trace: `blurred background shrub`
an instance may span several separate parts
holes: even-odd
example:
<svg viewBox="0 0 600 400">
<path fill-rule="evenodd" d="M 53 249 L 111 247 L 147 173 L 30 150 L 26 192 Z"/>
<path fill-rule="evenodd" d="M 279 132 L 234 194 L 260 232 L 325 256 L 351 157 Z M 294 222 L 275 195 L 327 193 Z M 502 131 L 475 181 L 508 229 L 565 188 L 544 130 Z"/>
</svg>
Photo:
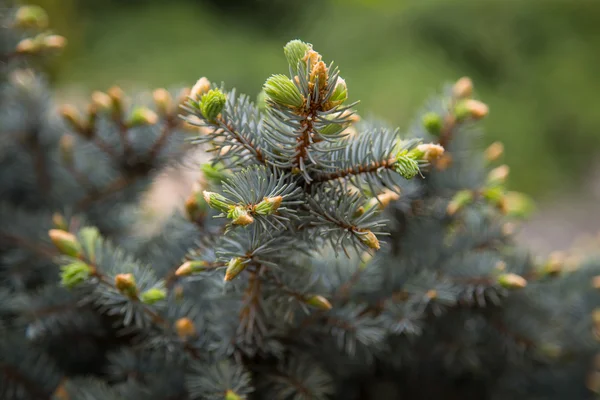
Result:
<svg viewBox="0 0 600 400">
<path fill-rule="evenodd" d="M 202 75 L 255 96 L 270 73 L 283 72 L 286 66 L 281 47 L 290 39 L 297 38 L 313 43 L 316 48 L 339 65 L 354 100 L 361 99 L 360 114 L 381 117 L 401 127 L 407 127 L 411 118 L 426 98 L 444 82 L 467 75 L 473 78 L 479 95 L 490 104 L 491 113 L 485 124 L 487 142 L 502 140 L 506 148 L 505 160 L 512 169 L 511 183 L 514 188 L 528 192 L 539 200 L 577 191 L 583 186 L 600 148 L 600 78 L 600 1 L 506 0 L 211 0 L 33 0 L 47 8 L 57 30 L 67 35 L 70 41 L 68 53 L 56 67 L 54 77 L 61 92 L 103 90 L 116 83 L 130 89 L 193 84 Z"/>
</svg>

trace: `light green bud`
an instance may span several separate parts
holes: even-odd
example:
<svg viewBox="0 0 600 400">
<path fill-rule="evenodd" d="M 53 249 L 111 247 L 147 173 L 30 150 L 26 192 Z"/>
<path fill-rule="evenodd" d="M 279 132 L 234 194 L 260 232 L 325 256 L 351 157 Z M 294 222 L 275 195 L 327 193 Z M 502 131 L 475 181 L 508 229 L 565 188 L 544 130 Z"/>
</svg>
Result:
<svg viewBox="0 0 600 400">
<path fill-rule="evenodd" d="M 166 290 L 162 288 L 151 288 L 141 293 L 140 298 L 143 303 L 148 304 L 153 304 L 166 298 Z"/>
<path fill-rule="evenodd" d="M 225 106 L 226 102 L 226 95 L 218 89 L 213 89 L 202 95 L 202 96 L 199 102 L 199 107 L 202 114 L 206 120 L 210 122 L 214 122 L 216 118 L 221 112 Z"/>
<path fill-rule="evenodd" d="M 92 267 L 82 261 L 78 260 L 72 263 L 61 267 L 61 285 L 69 289 L 73 288 L 83 282 L 87 280 L 92 272 Z"/>
<path fill-rule="evenodd" d="M 217 193 L 207 191 L 203 191 L 203 196 L 205 200 L 209 205 L 211 207 L 223 212 L 229 212 L 231 204 L 228 199 L 221 195 Z"/>
<path fill-rule="evenodd" d="M 308 50 L 312 49 L 312 45 L 298 40 L 292 40 L 286 44 L 284 48 L 284 53 L 289 64 L 296 75 L 299 69 L 298 65 L 302 60 L 305 56 Z"/>
<path fill-rule="evenodd" d="M 267 79 L 264 85 L 264 90 L 266 94 L 271 100 L 277 104 L 288 107 L 301 107 L 304 102 L 304 98 L 294 83 L 289 78 L 284 75 L 278 74 L 280 75 L 274 75 Z"/>
</svg>

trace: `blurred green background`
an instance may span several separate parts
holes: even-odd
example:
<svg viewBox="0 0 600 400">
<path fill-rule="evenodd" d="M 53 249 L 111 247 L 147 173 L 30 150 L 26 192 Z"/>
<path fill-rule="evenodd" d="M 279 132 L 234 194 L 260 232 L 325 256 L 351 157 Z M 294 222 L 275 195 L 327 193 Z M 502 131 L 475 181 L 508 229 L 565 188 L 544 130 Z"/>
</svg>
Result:
<svg viewBox="0 0 600 400">
<path fill-rule="evenodd" d="M 485 121 L 486 141 L 502 140 L 506 148 L 505 160 L 512 168 L 511 185 L 540 199 L 575 190 L 581 186 L 598 153 L 600 136 L 600 1 L 504 0 L 302 0 L 36 0 L 48 10 L 56 30 L 68 37 L 70 46 L 54 72 L 59 90 L 104 90 L 115 83 L 131 89 L 184 85 L 190 86 L 201 76 L 236 87 L 251 95 L 257 94 L 266 78 L 273 73 L 287 72 L 282 46 L 290 39 L 299 38 L 312 43 L 325 59 L 335 60 L 347 82 L 352 100 L 360 99 L 359 113 L 383 118 L 401 127 L 407 127 L 424 101 L 444 83 L 466 75 L 473 79 L 479 96 L 490 105 L 490 117 Z"/>
</svg>

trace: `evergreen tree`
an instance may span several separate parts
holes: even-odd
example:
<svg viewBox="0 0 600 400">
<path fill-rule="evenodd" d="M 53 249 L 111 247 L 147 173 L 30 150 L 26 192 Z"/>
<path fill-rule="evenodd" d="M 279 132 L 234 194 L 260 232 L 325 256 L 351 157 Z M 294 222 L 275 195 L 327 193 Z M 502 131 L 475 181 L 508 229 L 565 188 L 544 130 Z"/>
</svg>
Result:
<svg viewBox="0 0 600 400">
<path fill-rule="evenodd" d="M 117 87 L 94 93 L 88 106 L 61 106 L 56 116 L 39 61 L 65 44 L 65 39 L 46 31 L 47 16 L 36 6 L 2 8 L 0 40 L 0 277 L 0 395 L 2 399 L 324 399 L 473 398 L 492 399 L 592 399 L 600 390 L 598 351 L 600 264 L 594 257 L 534 259 L 513 242 L 516 221 L 532 207 L 526 196 L 507 190 L 508 166 L 496 164 L 502 153 L 501 143 L 479 151 L 477 123 L 489 113 L 486 105 L 474 97 L 472 82 L 466 77 L 446 87 L 428 103 L 407 132 L 356 116 L 340 71 L 308 44 L 294 39 L 283 48 L 290 74 L 271 75 L 257 101 L 201 77 L 191 90 L 157 90 L 134 101 Z M 137 230 L 140 197 L 159 173 L 187 159 L 189 149 L 199 146 L 213 155 L 182 212 L 175 212 L 154 235 Z"/>
</svg>

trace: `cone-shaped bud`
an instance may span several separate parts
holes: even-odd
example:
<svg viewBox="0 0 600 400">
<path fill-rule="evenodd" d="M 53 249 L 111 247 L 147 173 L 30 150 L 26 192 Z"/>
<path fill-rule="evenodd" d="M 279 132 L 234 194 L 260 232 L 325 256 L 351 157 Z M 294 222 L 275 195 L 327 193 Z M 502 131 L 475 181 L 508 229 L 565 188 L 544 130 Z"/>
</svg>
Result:
<svg viewBox="0 0 600 400">
<path fill-rule="evenodd" d="M 224 279 L 226 281 L 231 281 L 241 273 L 245 268 L 246 264 L 243 259 L 239 257 L 235 257 L 230 260 L 227 267 L 226 272 Z"/>
<path fill-rule="evenodd" d="M 61 161 L 68 167 L 72 167 L 74 163 L 74 137 L 68 134 L 65 134 L 60 137 L 59 146 Z"/>
<path fill-rule="evenodd" d="M 213 165 L 212 163 L 206 163 L 201 166 L 201 170 L 205 178 L 214 183 L 218 184 L 222 183 L 226 179 L 227 179 L 229 175 L 227 171 L 222 163 L 218 163 Z"/>
<path fill-rule="evenodd" d="M 411 179 L 415 177 L 420 171 L 419 166 L 415 158 L 413 158 L 414 154 L 404 154 L 398 155 L 395 162 L 393 166 L 395 172 L 396 172 L 406 179 Z"/>
<path fill-rule="evenodd" d="M 473 85 L 472 80 L 468 77 L 462 77 L 454 84 L 452 92 L 454 97 L 459 98 L 467 98 L 471 96 L 473 91 Z"/>
<path fill-rule="evenodd" d="M 130 297 L 134 297 L 137 296 L 137 288 L 135 278 L 130 272 L 125 274 L 117 274 L 115 277 L 114 284 L 118 291 Z"/>
<path fill-rule="evenodd" d="M 211 84 L 209 80 L 205 77 L 201 77 L 195 84 L 192 88 L 189 95 L 192 99 L 197 100 L 203 95 L 209 92 Z"/>
<path fill-rule="evenodd" d="M 474 100 L 470 99 L 472 100 L 467 100 L 467 107 L 469 111 L 472 118 L 475 119 L 479 119 L 483 118 L 488 115 L 489 111 L 489 107 L 484 103 L 480 101 Z"/>
<path fill-rule="evenodd" d="M 387 207 L 388 206 L 390 202 L 398 200 L 400 196 L 400 194 L 396 192 L 389 189 L 387 189 L 377 196 L 378 202 L 378 207 L 383 208 Z"/>
<path fill-rule="evenodd" d="M 217 117 L 221 112 L 225 106 L 226 102 L 226 95 L 218 89 L 213 89 L 202 95 L 202 96 L 199 102 L 199 107 L 202 114 L 206 120 L 210 122 L 214 122 Z"/>
<path fill-rule="evenodd" d="M 107 111 L 111 109 L 112 107 L 112 101 L 111 97 L 107 94 L 103 92 L 99 91 L 95 91 L 92 93 L 91 100 L 92 98 L 92 103 L 96 105 L 97 110 L 102 111 Z"/>
<path fill-rule="evenodd" d="M 334 107 L 343 103 L 348 99 L 348 92 L 346 83 L 344 79 L 338 76 L 334 90 L 329 99 L 329 102 L 333 108 Z"/>
<path fill-rule="evenodd" d="M 158 88 L 153 93 L 153 99 L 156 106 L 159 114 L 165 116 L 163 115 L 168 115 L 171 111 L 173 100 L 171 94 L 167 90 L 163 88 Z"/>
<path fill-rule="evenodd" d="M 480 101 L 472 99 L 467 99 L 469 100 L 464 100 L 458 103 L 455 108 L 455 116 L 458 121 L 461 121 L 467 118 L 471 118 L 475 120 L 480 119 L 484 117 L 489 113 L 489 109 L 487 105 Z"/>
<path fill-rule="evenodd" d="M 264 85 L 264 91 L 270 100 L 279 105 L 289 107 L 301 107 L 304 101 L 303 97 L 296 85 L 287 77 L 284 75 L 278 74 L 280 75 L 274 75 L 267 79 Z"/>
<path fill-rule="evenodd" d="M 183 276 L 187 276 L 204 271 L 205 271 L 207 266 L 207 262 L 202 260 L 190 260 L 185 262 L 176 270 L 175 275 L 180 277 Z"/>
<path fill-rule="evenodd" d="M 107 92 L 108 96 L 112 99 L 112 109 L 115 116 L 119 116 L 123 113 L 125 98 L 125 94 L 121 88 L 117 86 L 112 86 Z"/>
<path fill-rule="evenodd" d="M 487 187 L 482 190 L 482 196 L 491 203 L 496 205 L 501 208 L 504 207 L 505 197 L 504 189 L 500 186 L 494 185 L 496 186 L 491 186 Z"/>
<path fill-rule="evenodd" d="M 235 206 L 229 210 L 227 217 L 233 220 L 232 223 L 235 225 L 245 226 L 250 224 L 254 222 L 254 218 L 250 215 L 245 207 L 239 206 Z"/>
<path fill-rule="evenodd" d="M 449 203 L 447 207 L 447 211 L 448 215 L 453 215 L 460 210 L 473 201 L 474 196 L 472 190 L 462 190 L 457 192 Z"/>
<path fill-rule="evenodd" d="M 417 150 L 423 155 L 419 158 L 428 162 L 432 162 L 440 158 L 444 153 L 445 149 L 441 145 L 432 143 L 426 144 L 421 144 L 417 146 Z"/>
<path fill-rule="evenodd" d="M 434 112 L 429 112 L 423 115 L 422 120 L 423 125 L 428 132 L 433 135 L 438 136 L 441 131 L 443 123 L 442 118 L 440 115 Z"/>
<path fill-rule="evenodd" d="M 310 305 L 317 308 L 324 310 L 330 310 L 332 307 L 331 303 L 324 297 L 320 295 L 315 295 L 308 297 L 306 300 L 306 304 Z"/>
<path fill-rule="evenodd" d="M 210 207 L 218 210 L 224 212 L 229 212 L 231 204 L 228 199 L 217 193 L 207 191 L 203 191 L 203 197 Z"/>
<path fill-rule="evenodd" d="M 505 274 L 502 274 L 498 276 L 497 282 L 502 286 L 509 289 L 518 289 L 523 288 L 527 286 L 527 280 L 521 276 L 513 273 L 509 273 Z"/>
<path fill-rule="evenodd" d="M 143 303 L 151 305 L 166 298 L 166 290 L 163 288 L 151 288 L 141 293 L 140 298 Z"/>
<path fill-rule="evenodd" d="M 178 319 L 175 323 L 175 329 L 178 336 L 182 339 L 186 339 L 196 334 L 196 328 L 192 320 L 186 317 Z"/>
<path fill-rule="evenodd" d="M 206 202 L 202 201 L 199 193 L 193 191 L 189 196 L 185 202 L 184 207 L 189 220 L 194 221 L 198 221 L 205 217 L 208 211 L 208 206 Z"/>
<path fill-rule="evenodd" d="M 270 215 L 276 212 L 280 206 L 283 200 L 283 197 L 279 195 L 279 196 L 270 197 L 266 197 L 259 203 L 255 206 L 254 211 L 256 214 L 263 215 Z"/>
<path fill-rule="evenodd" d="M 49 35 L 45 37 L 44 37 L 42 42 L 43 46 L 47 49 L 56 50 L 60 50 L 64 49 L 67 43 L 67 39 L 65 37 L 58 35 Z"/>
<path fill-rule="evenodd" d="M 51 229 L 49 232 L 49 236 L 51 240 L 60 253 L 69 256 L 73 257 L 77 257 L 81 255 L 82 248 L 76 237 L 72 234 L 66 231 L 58 229 Z"/>
<path fill-rule="evenodd" d="M 68 229 L 68 225 L 66 220 L 63 215 L 57 212 L 55 213 L 54 213 L 52 217 L 52 221 L 54 225 L 57 229 L 65 231 Z"/>
<path fill-rule="evenodd" d="M 26 28 L 45 29 L 48 25 L 49 20 L 46 11 L 42 8 L 38 6 L 32 5 L 26 5 L 28 6 L 23 6 L 18 9 L 15 16 L 15 26 L 21 28 Z"/>
<path fill-rule="evenodd" d="M 327 86 L 328 82 L 328 69 L 326 65 L 323 61 L 319 61 L 313 66 L 310 76 L 310 82 L 314 84 L 318 82 L 318 89 L 323 90 Z"/>
<path fill-rule="evenodd" d="M 369 230 L 363 232 L 363 233 L 358 235 L 359 240 L 368 247 L 372 249 L 378 250 L 380 249 L 380 245 L 379 241 L 374 233 Z"/>
<path fill-rule="evenodd" d="M 535 205 L 532 199 L 524 194 L 517 192 L 511 191 L 506 193 L 504 197 L 505 205 L 505 211 L 507 215 L 518 218 L 525 218 L 531 214 L 535 209 Z"/>
<path fill-rule="evenodd" d="M 87 280 L 89 278 L 93 271 L 92 267 L 87 264 L 79 260 L 69 264 L 61 267 L 61 271 L 60 275 L 61 279 L 61 285 L 67 288 L 72 288 Z"/>
<path fill-rule="evenodd" d="M 145 107 L 136 107 L 133 111 L 127 123 L 127 127 L 133 127 L 147 125 L 153 125 L 157 123 L 159 119 L 155 112 Z"/>
<path fill-rule="evenodd" d="M 284 53 L 289 65 L 292 69 L 294 75 L 298 74 L 299 64 L 304 58 L 307 52 L 312 49 L 312 45 L 298 40 L 291 40 L 285 45 L 284 49 Z"/>
<path fill-rule="evenodd" d="M 505 183 L 509 175 L 510 169 L 507 165 L 502 165 L 498 167 L 491 170 L 488 174 L 487 179 L 487 183 L 491 185 L 499 185 Z"/>
<path fill-rule="evenodd" d="M 552 252 L 546 261 L 542 266 L 539 273 L 543 276 L 555 276 L 559 274 L 563 270 L 563 266 L 565 262 L 565 255 L 560 252 Z"/>
<path fill-rule="evenodd" d="M 243 400 L 243 398 L 232 390 L 230 389 L 226 391 L 224 400 Z"/>
<path fill-rule="evenodd" d="M 59 112 L 64 119 L 70 124 L 75 131 L 80 132 L 86 130 L 81 120 L 80 114 L 76 108 L 72 105 L 67 104 L 60 107 Z"/>
<path fill-rule="evenodd" d="M 303 58 L 302 62 L 308 62 L 309 68 L 311 70 L 314 68 L 317 63 L 321 61 L 321 55 L 317 52 L 312 49 L 311 49 L 309 50 L 308 50 Z"/>
<path fill-rule="evenodd" d="M 16 48 L 16 52 L 22 54 L 32 54 L 40 50 L 40 46 L 39 42 L 34 40 L 30 38 L 27 38 L 22 40 L 17 44 Z"/>
<path fill-rule="evenodd" d="M 79 236 L 81 240 L 82 247 L 86 255 L 87 259 L 93 263 L 95 262 L 96 248 L 98 241 L 101 237 L 99 230 L 95 227 L 87 226 L 89 227 L 83 227 L 79 232 Z"/>
<path fill-rule="evenodd" d="M 484 155 L 486 160 L 489 162 L 495 161 L 501 157 L 504 152 L 504 145 L 500 142 L 494 142 L 486 149 Z"/>
<path fill-rule="evenodd" d="M 399 194 L 389 189 L 385 189 L 382 193 L 377 196 L 370 199 L 365 206 L 363 210 L 363 213 L 368 210 L 375 208 L 382 210 L 389 205 L 390 202 L 397 200 L 400 196 Z"/>
</svg>

